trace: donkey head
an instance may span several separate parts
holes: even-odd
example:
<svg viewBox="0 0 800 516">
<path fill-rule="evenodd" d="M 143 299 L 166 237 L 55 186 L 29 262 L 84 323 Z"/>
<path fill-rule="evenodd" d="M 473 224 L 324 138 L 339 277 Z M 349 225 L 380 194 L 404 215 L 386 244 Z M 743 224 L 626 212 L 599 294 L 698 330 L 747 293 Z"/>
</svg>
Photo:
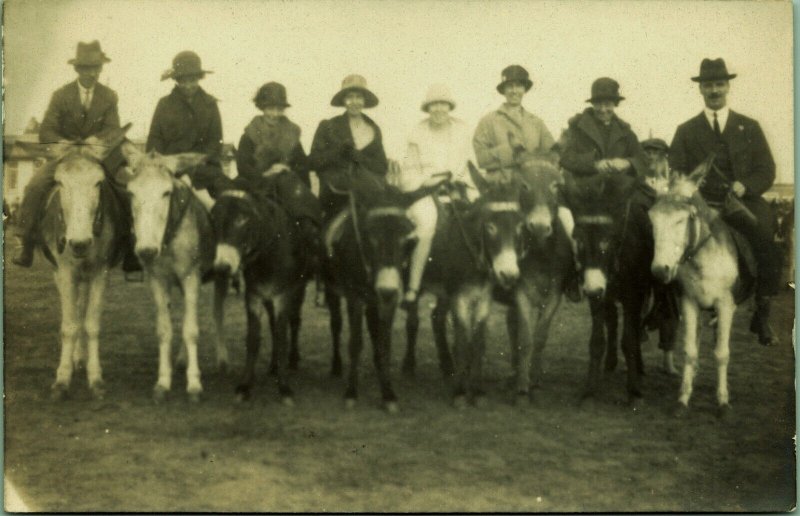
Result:
<svg viewBox="0 0 800 516">
<path fill-rule="evenodd" d="M 478 200 L 480 241 L 483 255 L 489 262 L 496 282 L 503 288 L 510 288 L 518 280 L 520 272 L 518 264 L 520 257 L 519 252 L 523 227 L 523 218 L 520 208 L 520 184 L 516 182 L 490 182 L 483 178 L 470 161 L 468 165 L 471 177 L 481 194 Z"/>
<path fill-rule="evenodd" d="M 557 216 L 558 204 L 558 195 L 563 179 L 555 161 L 549 156 L 537 157 L 527 160 L 520 164 L 520 176 L 523 186 L 520 192 L 520 205 L 525 217 L 525 225 L 529 232 L 538 240 L 543 240 L 553 235 L 553 226 Z"/>
<path fill-rule="evenodd" d="M 252 192 L 252 187 L 245 181 L 237 178 L 234 182 L 238 187 L 225 190 L 219 195 L 211 211 L 211 218 L 217 242 L 214 264 L 214 268 L 217 272 L 225 274 L 235 274 L 252 257 L 261 249 L 264 242 L 271 240 L 275 232 L 266 225 L 270 222 L 265 219 L 258 207 L 266 201 L 257 199 Z"/>
<path fill-rule="evenodd" d="M 714 159 L 712 154 L 688 176 L 676 175 L 671 179 L 669 190 L 665 193 L 660 194 L 648 213 L 653 228 L 654 254 L 651 270 L 656 278 L 666 283 L 675 279 L 678 270 L 688 250 L 699 235 L 702 221 L 699 213 L 707 208 L 698 191 L 699 186 L 709 171 Z"/>
<path fill-rule="evenodd" d="M 65 228 L 65 239 L 74 258 L 81 259 L 86 257 L 94 238 L 93 227 L 100 203 L 101 186 L 106 177 L 101 162 L 124 138 L 125 132 L 130 128 L 131 123 L 123 128 L 113 132 L 103 138 L 91 137 L 81 142 L 63 142 L 52 148 L 53 156 L 57 161 L 54 178 L 60 201 Z"/>
<path fill-rule="evenodd" d="M 205 162 L 205 155 L 196 153 L 187 153 L 168 156 L 163 156 L 155 152 L 145 154 L 126 142 L 122 147 L 123 154 L 128 162 L 128 168 L 126 180 L 127 188 L 131 198 L 134 232 L 136 239 L 135 251 L 144 264 L 148 264 L 161 252 L 167 227 L 171 216 L 175 216 L 177 209 L 189 202 L 193 194 L 189 186 L 175 177 L 178 172 Z"/>
</svg>

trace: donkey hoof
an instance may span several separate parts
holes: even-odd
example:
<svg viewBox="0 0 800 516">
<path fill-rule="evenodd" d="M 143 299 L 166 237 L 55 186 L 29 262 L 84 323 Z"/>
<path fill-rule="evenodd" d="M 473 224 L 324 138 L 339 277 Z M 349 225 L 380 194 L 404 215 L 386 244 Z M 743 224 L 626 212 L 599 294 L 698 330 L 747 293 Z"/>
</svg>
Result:
<svg viewBox="0 0 800 516">
<path fill-rule="evenodd" d="M 338 367 L 334 365 L 331 369 L 330 376 L 333 378 L 341 378 L 342 376 L 342 368 L 340 364 Z"/>
<path fill-rule="evenodd" d="M 222 361 L 218 363 L 217 368 L 218 373 L 220 376 L 224 376 L 227 374 L 228 370 L 228 365 L 227 361 Z"/>
<path fill-rule="evenodd" d="M 725 421 L 729 419 L 732 413 L 731 407 L 727 402 L 718 406 L 717 411 L 717 416 L 721 421 Z"/>
<path fill-rule="evenodd" d="M 401 371 L 404 376 L 408 378 L 413 378 L 415 375 L 415 365 L 412 363 L 404 362 Z"/>
<path fill-rule="evenodd" d="M 644 399 L 640 396 L 630 396 L 628 400 L 628 404 L 630 408 L 634 412 L 639 412 L 643 409 L 644 405 Z"/>
<path fill-rule="evenodd" d="M 295 406 L 295 403 L 292 396 L 283 396 L 281 399 L 281 404 L 285 407 L 286 407 L 290 408 Z"/>
<path fill-rule="evenodd" d="M 345 399 L 345 409 L 348 410 L 353 410 L 356 406 L 356 399 L 354 398 L 349 398 L 349 397 Z"/>
<path fill-rule="evenodd" d="M 166 399 L 168 391 L 167 389 L 160 385 L 156 385 L 153 392 L 153 401 L 157 404 L 162 403 Z"/>
<path fill-rule="evenodd" d="M 188 401 L 193 404 L 198 404 L 201 400 L 201 391 L 196 391 L 198 392 L 188 392 Z"/>
<path fill-rule="evenodd" d="M 91 394 L 94 400 L 100 401 L 104 399 L 106 391 L 105 390 L 104 385 L 102 381 L 98 381 L 93 384 L 90 388 Z"/>
<path fill-rule="evenodd" d="M 384 410 L 389 414 L 393 415 L 399 413 L 399 406 L 397 402 L 398 401 L 387 401 L 385 402 L 384 403 Z"/>
<path fill-rule="evenodd" d="M 240 403 L 245 402 L 250 400 L 251 395 L 249 386 L 244 385 L 238 385 L 235 390 L 236 401 Z"/>
<path fill-rule="evenodd" d="M 514 398 L 513 403 L 515 407 L 524 407 L 530 405 L 530 401 L 529 392 L 520 391 L 516 393 Z"/>
<path fill-rule="evenodd" d="M 479 409 L 481 409 L 486 408 L 486 407 L 488 403 L 487 398 L 485 394 L 479 394 L 474 397 L 473 402 L 474 406 Z"/>
<path fill-rule="evenodd" d="M 673 417 L 679 419 L 683 419 L 687 416 L 689 411 L 688 406 L 680 402 L 678 402 L 675 406 L 672 413 Z"/>
<path fill-rule="evenodd" d="M 68 397 L 68 392 L 69 386 L 65 384 L 61 383 L 54 383 L 51 389 L 51 399 L 54 401 L 65 401 Z"/>
<path fill-rule="evenodd" d="M 462 410 L 466 409 L 467 405 L 467 401 L 465 396 L 463 395 L 456 395 L 453 400 L 453 404 L 454 408 L 458 410 Z"/>
</svg>

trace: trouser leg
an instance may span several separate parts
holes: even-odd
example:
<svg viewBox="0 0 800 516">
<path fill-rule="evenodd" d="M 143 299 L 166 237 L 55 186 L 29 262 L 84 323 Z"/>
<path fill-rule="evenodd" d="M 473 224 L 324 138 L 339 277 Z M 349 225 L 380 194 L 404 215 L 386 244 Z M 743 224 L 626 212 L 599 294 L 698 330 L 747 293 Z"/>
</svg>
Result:
<svg viewBox="0 0 800 516">
<path fill-rule="evenodd" d="M 32 264 L 38 226 L 38 221 L 43 210 L 46 198 L 53 186 L 56 167 L 56 162 L 51 161 L 38 170 L 31 179 L 25 189 L 23 199 L 19 211 L 17 233 L 22 242 L 22 250 L 12 261 L 18 265 L 28 267 Z"/>
</svg>

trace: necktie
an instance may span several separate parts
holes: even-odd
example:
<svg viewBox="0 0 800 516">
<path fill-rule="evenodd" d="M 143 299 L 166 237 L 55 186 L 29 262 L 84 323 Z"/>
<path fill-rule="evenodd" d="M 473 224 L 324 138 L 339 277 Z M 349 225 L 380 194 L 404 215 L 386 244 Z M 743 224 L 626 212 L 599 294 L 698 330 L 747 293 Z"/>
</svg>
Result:
<svg viewBox="0 0 800 516">
<path fill-rule="evenodd" d="M 720 137 L 721 136 L 721 132 L 717 117 L 717 113 L 716 110 L 713 114 L 713 128 L 716 135 L 716 136 Z"/>
<path fill-rule="evenodd" d="M 83 103 L 84 110 L 88 110 L 89 106 L 90 96 L 90 90 L 86 89 L 85 92 L 84 96 Z"/>
</svg>

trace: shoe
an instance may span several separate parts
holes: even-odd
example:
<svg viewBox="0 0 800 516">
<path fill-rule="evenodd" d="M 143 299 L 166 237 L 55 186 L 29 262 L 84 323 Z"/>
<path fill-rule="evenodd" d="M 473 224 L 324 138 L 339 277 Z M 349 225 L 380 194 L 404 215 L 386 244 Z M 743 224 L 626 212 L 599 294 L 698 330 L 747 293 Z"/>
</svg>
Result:
<svg viewBox="0 0 800 516">
<path fill-rule="evenodd" d="M 34 251 L 35 247 L 32 242 L 23 242 L 22 246 L 18 253 L 12 258 L 12 263 L 18 266 L 27 268 L 31 267 L 33 262 L 34 256 Z"/>
<path fill-rule="evenodd" d="M 402 310 L 409 311 L 416 310 L 418 302 L 418 294 L 417 290 L 412 290 L 407 291 L 402 302 L 400 306 Z"/>
<path fill-rule="evenodd" d="M 140 262 L 133 249 L 128 249 L 125 254 L 123 259 L 122 268 L 123 272 L 127 273 L 132 272 L 140 272 L 144 270 Z"/>
<path fill-rule="evenodd" d="M 565 279 L 564 286 L 564 296 L 570 301 L 576 303 L 583 301 L 584 293 L 580 281 L 580 276 L 577 272 L 573 272 Z"/>
<path fill-rule="evenodd" d="M 758 335 L 758 342 L 764 346 L 773 346 L 779 344 L 779 340 L 771 326 L 769 321 L 771 301 L 769 297 L 758 297 L 756 300 L 756 309 L 751 320 L 750 331 Z"/>
</svg>

